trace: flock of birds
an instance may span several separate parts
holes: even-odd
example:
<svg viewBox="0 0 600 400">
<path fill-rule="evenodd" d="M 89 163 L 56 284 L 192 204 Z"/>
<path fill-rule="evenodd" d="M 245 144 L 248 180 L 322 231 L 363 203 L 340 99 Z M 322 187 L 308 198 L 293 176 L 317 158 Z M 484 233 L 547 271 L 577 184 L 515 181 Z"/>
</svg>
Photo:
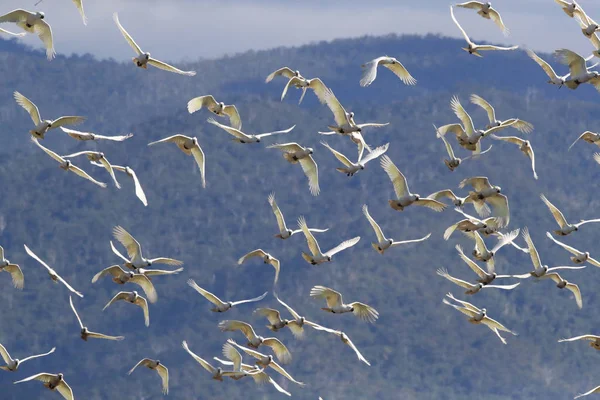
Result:
<svg viewBox="0 0 600 400">
<path fill-rule="evenodd" d="M 343 165 L 336 170 L 351 177 L 365 168 L 369 161 L 379 158 L 381 167 L 391 180 L 396 197 L 388 201 L 391 208 L 400 212 L 411 206 L 423 206 L 439 213 L 449 206 L 441 200 L 448 200 L 462 218 L 443 232 L 446 241 L 457 230 L 474 240 L 474 248 L 469 259 L 460 245 L 456 245 L 458 256 L 478 276 L 472 281 L 458 279 L 442 268 L 436 273 L 473 295 L 487 289 L 515 290 L 521 281 L 504 285 L 496 284 L 496 279 L 551 279 L 559 289 L 565 288 L 571 292 L 579 309 L 584 305 L 579 286 L 564 279 L 558 272 L 583 269 L 585 262 L 600 268 L 600 262 L 590 255 L 558 240 L 548 231 L 547 237 L 572 255 L 571 260 L 575 266 L 548 266 L 543 264 L 527 228 L 508 230 L 510 219 L 509 201 L 501 189 L 482 176 L 467 178 L 460 183 L 459 189 L 471 188 L 463 197 L 446 188 L 424 197 L 411 192 L 405 176 L 386 154 L 390 143 L 372 149 L 364 140 L 363 133 L 366 128 L 387 126 L 387 123 L 356 123 L 354 112 L 348 112 L 330 89 L 318 78 L 307 79 L 291 68 L 284 67 L 267 75 L 266 82 L 282 76 L 287 82 L 280 97 L 282 101 L 291 87 L 301 89 L 300 104 L 309 89 L 332 111 L 334 121 L 322 135 L 335 135 L 349 138 L 358 148 L 357 157 L 347 157 L 324 141 L 320 142 Z M 292 361 L 292 354 L 279 338 L 260 336 L 249 323 L 237 320 L 222 320 L 217 326 L 223 331 L 239 331 L 245 338 L 245 346 L 229 338 L 221 348 L 225 360 L 215 357 L 217 367 L 192 351 L 184 339 L 182 346 L 215 380 L 251 378 L 257 383 L 270 383 L 277 391 L 290 396 L 269 374 L 273 371 L 299 386 L 305 386 L 282 367 Z M 530 159 L 533 176 L 537 180 L 534 151 L 529 141 L 517 136 L 498 136 L 509 127 L 527 135 L 533 131 L 533 125 L 518 118 L 498 120 L 493 105 L 474 93 L 469 101 L 486 111 L 490 124 L 478 130 L 457 96 L 451 99 L 450 106 L 459 121 L 435 128 L 436 135 L 444 144 L 449 158 L 443 161 L 451 172 L 467 160 L 478 158 L 491 150 L 492 146 L 482 151 L 482 141 L 488 138 L 514 144 Z M 104 268 L 92 278 L 92 284 L 109 275 L 115 284 L 141 287 L 142 295 L 136 291 L 119 291 L 102 310 L 121 300 L 135 305 L 142 309 L 145 326 L 150 324 L 149 305 L 159 300 L 151 278 L 162 275 L 175 275 L 183 271 L 182 261 L 167 257 L 145 258 L 140 243 L 120 225 L 113 228 L 113 238 L 126 249 L 124 256 L 110 240 L 111 249 L 123 264 Z M 35 126 L 29 131 L 33 144 L 59 163 L 60 167 L 106 189 L 106 183 L 97 180 L 71 161 L 85 155 L 92 165 L 105 169 L 116 187 L 121 188 L 115 171 L 123 172 L 134 181 L 135 195 L 145 206 L 149 203 L 133 168 L 111 164 L 103 152 L 84 151 L 62 156 L 39 143 L 51 129 L 58 128 L 77 141 L 125 141 L 133 135 L 106 136 L 66 128 L 86 121 L 83 116 L 64 116 L 51 120 L 43 120 L 36 105 L 21 93 L 14 92 L 15 101 L 28 112 Z M 600 74 L 586 64 L 594 56 L 600 57 L 599 25 L 574 1 L 555 0 L 569 17 L 577 21 L 583 33 L 595 46 L 592 56 L 585 58 L 567 49 L 555 51 L 558 61 L 569 66 L 570 73 L 561 77 L 530 49 L 526 52 L 550 77 L 549 83 L 575 89 L 582 84 L 590 83 L 600 90 Z M 259 307 L 253 313 L 268 320 L 267 328 L 273 332 L 288 328 L 296 339 L 303 339 L 306 327 L 336 336 L 354 351 L 359 361 L 371 365 L 345 332 L 324 327 L 302 316 L 280 298 L 276 290 L 281 269 L 281 261 L 259 248 L 241 256 L 238 265 L 257 257 L 274 268 L 273 296 L 292 318 L 283 318 L 279 310 Z M 325 234 L 329 229 L 310 228 L 302 215 L 297 220 L 297 230 L 290 230 L 272 192 L 268 199 L 278 225 L 277 238 L 284 240 L 300 233 L 305 237 L 309 252 L 302 252 L 303 259 L 312 266 L 331 262 L 336 254 L 358 244 L 360 236 L 344 240 L 337 246 L 323 253 L 314 234 Z M 233 141 L 244 144 L 257 143 L 270 136 L 290 133 L 294 128 L 252 135 L 242 131 L 242 120 L 236 106 L 217 101 L 212 95 L 204 95 L 190 100 L 187 105 L 190 115 L 205 108 L 215 116 L 229 120 L 227 126 L 210 117 L 207 122 L 231 134 Z M 309 297 L 326 302 L 323 311 L 336 314 L 352 313 L 360 320 L 374 324 L 380 315 L 375 308 L 358 301 L 346 303 L 341 293 L 331 288 L 318 285 L 310 290 Z M 473 9 L 483 18 L 490 19 L 508 36 L 508 31 L 498 11 L 489 2 L 469 1 L 450 7 L 451 18 L 463 34 L 467 44 L 465 52 L 480 57 L 483 51 L 510 51 L 518 48 L 475 44 L 460 25 L 454 14 L 454 7 Z M 14 23 L 26 32 L 37 34 L 44 44 L 49 60 L 55 55 L 51 28 L 43 13 L 17 9 L 0 17 L 0 23 Z M 319 195 L 318 168 L 313 149 L 294 142 L 272 144 L 266 147 L 281 151 L 289 164 L 299 164 L 306 176 L 311 195 Z M 469 323 L 485 325 L 506 345 L 503 333 L 517 335 L 503 324 L 491 318 L 485 309 L 458 299 L 449 292 L 442 302 L 465 314 Z M 533 270 L 521 275 L 500 275 L 496 273 L 495 256 L 506 245 L 530 255 Z M 369 86 L 375 81 L 379 67 L 386 67 L 406 85 L 414 85 L 418 82 L 397 59 L 384 55 L 366 63 L 360 85 Z M 136 66 L 145 69 L 150 65 L 163 70 L 193 77 L 196 71 L 184 71 L 156 59 L 142 50 L 121 24 L 115 12 L 113 21 L 135 53 L 133 60 Z M 173 143 L 185 154 L 193 157 L 199 169 L 202 187 L 206 187 L 205 156 L 197 138 L 178 134 L 147 144 Z M 421 238 L 399 241 L 386 237 L 365 203 L 362 211 L 377 237 L 371 246 L 381 255 L 393 247 L 426 241 L 432 233 Z M 222 313 L 240 305 L 263 301 L 268 292 L 248 300 L 224 301 L 189 278 L 188 285 L 213 305 L 210 311 Z M 67 400 L 76 398 L 62 373 L 43 372 L 15 382 L 40 381 L 49 389 L 57 391 Z M 569 223 L 561 211 L 542 194 L 541 201 L 547 206 L 559 227 L 553 233 L 558 236 L 566 236 L 578 231 L 585 223 L 600 223 L 600 219 Z M 163 394 L 169 394 L 169 369 L 158 360 L 143 358 L 128 371 L 129 375 L 140 365 L 156 371 L 160 378 Z M 0 271 L 10 272 L 15 289 L 24 289 L 24 275 L 19 265 L 9 262 L 0 246 Z M 68 300 L 79 325 L 81 339 L 123 340 L 124 336 L 113 336 L 91 331 L 84 325 L 71 295 Z M 84 297 L 25 244 L 25 252 L 45 269 L 52 281 L 59 282 L 75 296 Z M 22 362 L 52 354 L 55 350 L 21 359 L 13 358 L 4 346 L 0 344 L 0 353 L 6 365 L 0 368 L 16 372 Z M 447 136 L 448 132 L 454 134 L 458 145 L 471 153 L 465 159 L 457 157 Z M 600 351 L 600 336 L 584 335 L 559 341 L 589 340 L 592 347 Z M 573 144 L 580 140 L 600 146 L 600 135 L 585 131 Z M 180 268 L 170 270 L 152 269 L 156 263 Z M 86 24 L 82 0 L 73 0 L 81 14 Z M 473 205 L 477 218 L 462 210 L 468 204 Z M 489 249 L 483 238 L 491 236 L 497 239 Z M 521 231 L 525 244 L 524 248 L 515 242 Z M 16 36 L 26 35 L 0 29 L 0 33 Z M 576 397 L 600 392 L 600 386 Z M 242 354 L 252 360 L 250 364 L 243 363 Z M 600 164 L 600 152 L 593 157 Z"/>
</svg>

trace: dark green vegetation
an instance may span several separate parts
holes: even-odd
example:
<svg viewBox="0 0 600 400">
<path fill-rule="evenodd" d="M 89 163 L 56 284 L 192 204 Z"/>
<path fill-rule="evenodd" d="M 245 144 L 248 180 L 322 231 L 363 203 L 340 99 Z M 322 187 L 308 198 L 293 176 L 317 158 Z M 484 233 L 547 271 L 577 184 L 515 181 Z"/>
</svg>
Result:
<svg viewBox="0 0 600 400">
<path fill-rule="evenodd" d="M 391 143 L 388 155 L 406 175 L 412 191 L 424 195 L 449 187 L 455 189 L 463 177 L 485 174 L 509 196 L 512 228 L 528 226 L 545 264 L 569 265 L 568 254 L 545 238 L 545 231 L 554 228 L 554 221 L 538 196 L 542 192 L 573 221 L 600 217 L 596 180 L 600 175 L 600 167 L 592 158 L 595 147 L 582 143 L 567 152 L 568 145 L 584 130 L 597 130 L 600 119 L 597 92 L 587 85 L 573 92 L 546 84 L 546 75 L 522 52 L 490 54 L 478 60 L 460 51 L 461 41 L 433 37 L 390 37 L 335 41 L 296 48 L 254 52 L 183 66 L 199 73 L 194 79 L 80 55 L 50 61 L 11 42 L 0 41 L 0 183 L 0 242 L 10 260 L 20 264 L 26 277 L 24 291 L 12 289 L 9 274 L 0 274 L 0 341 L 16 358 L 57 347 L 55 355 L 25 363 L 17 373 L 0 373 L 2 399 L 60 398 L 37 383 L 12 385 L 13 381 L 38 372 L 63 372 L 78 399 L 162 399 L 157 373 L 144 369 L 127 378 L 126 372 L 143 357 L 158 358 L 171 370 L 170 399 L 272 399 L 284 397 L 269 386 L 258 387 L 250 380 L 216 382 L 180 348 L 185 339 L 192 350 L 207 360 L 220 355 L 222 343 L 230 336 L 243 343 L 242 334 L 223 335 L 216 326 L 221 319 L 249 320 L 266 337 L 265 320 L 252 318 L 253 304 L 213 315 L 207 302 L 185 284 L 188 277 L 224 299 L 250 298 L 269 290 L 274 270 L 256 259 L 238 268 L 236 260 L 249 250 L 261 247 L 282 260 L 279 295 L 300 313 L 328 327 L 345 330 L 373 366 L 369 368 L 335 337 L 309 329 L 303 343 L 284 330 L 279 335 L 295 357 L 287 371 L 308 385 L 303 389 L 271 375 L 299 399 L 466 399 L 564 399 L 600 384 L 598 354 L 585 343 L 556 343 L 559 338 L 600 332 L 598 321 L 600 273 L 594 266 L 563 275 L 581 286 L 585 307 L 579 311 L 569 292 L 556 289 L 551 281 L 525 282 L 513 292 L 484 291 L 468 299 L 520 334 L 503 345 L 486 327 L 470 325 L 462 315 L 440 302 L 447 291 L 463 299 L 462 290 L 434 274 L 442 266 L 463 280 L 476 278 L 453 250 L 457 242 L 470 251 L 472 244 L 458 233 L 445 243 L 441 233 L 461 216 L 449 209 L 441 214 L 413 206 L 400 214 L 387 206 L 393 187 L 376 160 L 351 179 L 335 171 L 337 160 L 318 143 L 325 138 L 315 133 L 333 122 L 330 112 L 309 93 L 300 108 L 296 104 L 300 92 L 292 89 L 283 103 L 278 102 L 285 80 L 264 84 L 266 75 L 287 64 L 309 77 L 320 76 L 358 121 L 391 122 L 389 127 L 364 133 L 369 145 Z M 493 142 L 494 149 L 477 161 L 468 161 L 452 174 L 444 165 L 445 149 L 431 127 L 456 121 L 449 107 L 450 97 L 457 93 L 479 127 L 485 122 L 485 112 L 467 103 L 470 93 L 478 93 L 496 106 L 498 118 L 521 117 L 536 126 L 529 138 L 535 149 L 539 181 L 534 181 L 528 160 L 514 145 Z M 133 132 L 135 137 L 123 143 L 82 144 L 53 129 L 42 143 L 61 154 L 86 149 L 101 149 L 112 163 L 134 167 L 150 202 L 146 209 L 134 195 L 131 181 L 118 174 L 124 189 L 116 191 L 105 172 L 77 159 L 76 163 L 110 186 L 105 190 L 64 171 L 29 142 L 31 119 L 12 99 L 14 89 L 36 102 L 44 119 L 64 115 L 87 115 L 89 120 L 78 128 L 108 135 Z M 89 281 L 96 272 L 119 261 L 110 250 L 111 228 L 119 223 L 140 241 L 148 257 L 167 256 L 185 260 L 185 271 L 178 276 L 153 278 L 160 300 L 150 307 L 150 328 L 144 327 L 141 310 L 125 303 L 100 311 L 116 292 L 133 288 L 114 285 L 108 277 L 93 285 Z M 292 229 L 298 216 L 305 215 L 309 226 L 332 228 L 317 237 L 325 250 L 354 235 L 363 236 L 359 244 L 323 266 L 311 267 L 300 258 L 307 244 L 300 234 L 284 242 L 274 238 L 276 222 L 266 198 L 272 190 Z M 293 132 L 252 145 L 236 145 L 224 131 L 205 123 L 209 113 L 187 114 L 186 102 L 203 93 L 237 105 L 248 133 L 296 127 Z M 325 315 L 307 293 L 317 283 L 340 290 L 348 301 L 362 301 L 375 307 L 382 316 L 372 327 L 349 315 Z M 42 267 L 24 253 L 24 242 L 86 296 L 76 301 L 84 322 L 92 330 L 127 337 L 123 342 L 80 341 L 77 322 L 69 307 L 67 289 L 52 284 Z M 292 141 L 313 147 L 320 172 L 321 196 L 312 197 L 300 168 L 287 164 L 278 151 L 264 148 L 270 143 Z M 408 88 L 384 69 L 370 88 L 359 88 L 360 64 L 384 53 L 400 59 L 419 82 Z M 197 137 L 207 157 L 207 188 L 202 190 L 196 165 L 172 144 L 147 148 L 146 143 L 178 132 Z M 369 246 L 376 237 L 360 209 L 365 202 L 387 236 L 399 240 L 434 234 L 425 244 L 391 249 L 382 257 Z M 533 267 L 528 256 L 508 246 L 497 255 L 499 273 L 525 273 Z M 599 258 L 600 226 L 590 223 L 564 241 Z M 329 144 L 355 159 L 355 147 L 347 138 L 328 137 Z M 271 294 L 260 306 L 277 306 Z"/>
</svg>

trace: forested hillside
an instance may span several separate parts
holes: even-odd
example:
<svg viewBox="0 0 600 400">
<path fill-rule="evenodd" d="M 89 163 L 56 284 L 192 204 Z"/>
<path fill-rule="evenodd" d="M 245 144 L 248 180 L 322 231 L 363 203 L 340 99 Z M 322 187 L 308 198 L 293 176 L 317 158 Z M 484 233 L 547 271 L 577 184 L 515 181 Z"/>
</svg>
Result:
<svg viewBox="0 0 600 400">
<path fill-rule="evenodd" d="M 21 265 L 26 278 L 23 292 L 12 288 L 9 274 L 0 274 L 0 342 L 17 358 L 57 348 L 54 355 L 24 363 L 16 373 L 0 373 L 2 399 L 59 398 L 36 383 L 13 385 L 13 381 L 40 372 L 63 372 L 78 399 L 163 399 L 157 373 L 141 368 L 128 377 L 126 372 L 143 357 L 159 359 L 170 369 L 170 399 L 273 399 L 285 397 L 268 385 L 259 387 L 251 379 L 215 381 L 180 347 L 183 339 L 200 356 L 211 361 L 229 336 L 244 344 L 241 333 L 224 334 L 216 326 L 223 318 L 250 321 L 260 335 L 269 336 L 265 320 L 251 315 L 255 307 L 281 308 L 271 294 L 263 301 L 220 314 L 209 312 L 210 304 L 185 283 L 190 278 L 222 299 L 236 300 L 258 296 L 271 288 L 273 269 L 256 259 L 237 266 L 238 257 L 259 247 L 281 259 L 280 297 L 307 318 L 347 333 L 373 366 L 359 363 L 354 353 L 334 336 L 307 328 L 305 341 L 297 341 L 286 329 L 277 334 L 294 355 L 286 370 L 307 386 L 303 389 L 272 372 L 272 376 L 296 398 L 333 400 L 372 399 L 566 399 L 600 384 L 598 354 L 585 343 L 556 343 L 559 338 L 599 332 L 600 272 L 594 267 L 563 274 L 582 288 L 584 307 L 579 311 L 570 292 L 557 289 L 551 281 L 524 281 L 515 291 L 484 291 L 467 299 L 518 333 L 504 345 L 486 327 L 469 324 L 464 316 L 440 302 L 448 291 L 464 300 L 463 290 L 436 275 L 437 268 L 446 267 L 452 275 L 473 281 L 475 277 L 453 249 L 458 242 L 470 253 L 473 243 L 458 232 L 444 242 L 442 232 L 461 217 L 450 208 L 439 214 L 419 206 L 396 212 L 387 203 L 394 196 L 392 185 L 377 159 L 352 178 L 334 171 L 339 162 L 319 143 L 322 139 L 354 160 L 357 147 L 346 138 L 317 135 L 333 122 L 331 112 L 310 93 L 298 107 L 299 91 L 291 89 L 283 103 L 279 101 L 284 79 L 263 83 L 269 72 L 286 65 L 325 82 L 349 111 L 354 111 L 357 122 L 391 122 L 387 128 L 365 130 L 365 140 L 374 147 L 390 142 L 388 155 L 406 176 L 412 191 L 424 195 L 449 187 L 463 195 L 457 184 L 466 176 L 485 175 L 509 197 L 512 229 L 528 226 L 543 262 L 551 266 L 570 264 L 568 254 L 544 237 L 556 224 L 538 196 L 542 192 L 573 221 L 600 217 L 597 189 L 600 167 L 592 158 L 597 148 L 584 142 L 566 149 L 584 130 L 597 130 L 600 122 L 599 94 L 587 84 L 574 91 L 549 85 L 543 71 L 521 51 L 472 57 L 460 50 L 461 41 L 433 36 L 386 37 L 345 40 L 243 54 L 180 66 L 199 72 L 192 78 L 86 56 L 58 57 L 52 62 L 12 41 L 0 41 L 0 241 L 8 259 Z M 449 172 L 442 160 L 447 155 L 432 126 L 456 122 L 448 101 L 457 94 L 479 127 L 486 124 L 485 112 L 467 101 L 472 92 L 495 104 L 499 119 L 519 117 L 536 125 L 529 137 L 535 151 L 539 181 L 533 179 L 528 159 L 514 145 L 485 139 L 492 151 Z M 15 89 L 35 102 L 44 118 L 83 114 L 89 119 L 77 129 L 108 135 L 131 133 L 135 136 L 122 143 L 78 143 L 57 129 L 48 133 L 43 144 L 61 154 L 88 149 L 102 150 L 113 164 L 132 166 L 146 191 L 148 208 L 136 199 L 132 182 L 123 174 L 117 176 L 124 187 L 117 191 L 105 171 L 79 159 L 74 162 L 109 185 L 105 190 L 63 170 L 30 142 L 31 118 L 12 100 Z M 93 274 L 119 261 L 108 246 L 113 226 L 120 225 L 133 234 L 150 257 L 167 256 L 185 261 L 181 275 L 153 278 L 160 300 L 150 306 L 150 328 L 144 326 L 140 309 L 125 303 L 101 310 L 116 292 L 134 288 L 114 285 L 107 277 L 92 285 Z M 185 105 L 190 98 L 206 94 L 238 107 L 246 132 L 265 132 L 297 126 L 292 132 L 250 145 L 235 144 L 225 132 L 207 123 L 208 111 L 189 114 Z M 331 228 L 317 237 L 324 251 L 353 236 L 363 237 L 356 246 L 335 256 L 333 262 L 312 268 L 300 256 L 308 248 L 302 234 L 283 241 L 276 239 L 277 225 L 266 197 L 273 191 L 289 225 L 295 230 L 297 217 L 304 215 L 310 227 Z M 328 315 L 307 295 L 315 284 L 341 290 L 346 301 L 360 301 L 374 306 L 382 315 L 374 325 L 365 323 L 350 315 Z M 124 341 L 81 340 L 65 287 L 52 284 L 43 268 L 24 253 L 24 242 L 86 297 L 76 302 L 85 324 L 92 330 L 127 337 Z M 319 167 L 320 196 L 311 196 L 301 167 L 288 164 L 269 144 L 289 141 L 312 147 Z M 385 69 L 369 88 L 360 88 L 361 63 L 385 54 L 399 58 L 418 81 L 415 87 L 406 86 Z M 206 155 L 206 189 L 202 189 L 196 164 L 171 144 L 147 147 L 147 143 L 177 133 L 196 136 Z M 360 210 L 365 203 L 388 237 L 403 240 L 433 234 L 425 243 L 390 249 L 382 257 L 370 247 L 376 236 Z M 508 245 L 497 254 L 499 273 L 520 274 L 533 269 L 529 256 Z M 589 224 L 563 241 L 599 257 L 600 225 Z M 567 69 L 546 55 L 559 73 Z M 459 157 L 468 156 L 451 140 Z"/>
</svg>

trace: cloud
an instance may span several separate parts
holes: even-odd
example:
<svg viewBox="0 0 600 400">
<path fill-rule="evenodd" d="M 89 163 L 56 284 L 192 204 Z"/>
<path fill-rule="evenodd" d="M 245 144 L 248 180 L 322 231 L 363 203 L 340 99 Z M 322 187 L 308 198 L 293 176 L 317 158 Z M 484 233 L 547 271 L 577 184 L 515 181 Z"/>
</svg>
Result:
<svg viewBox="0 0 600 400">
<path fill-rule="evenodd" d="M 286 2 L 272 0 L 242 1 L 167 0 L 120 0 L 84 1 L 89 22 L 87 27 L 83 26 L 75 6 L 69 1 L 45 0 L 37 7 L 45 12 L 54 30 L 56 51 L 63 54 L 91 53 L 100 58 L 130 59 L 133 54 L 111 20 L 113 12 L 118 11 L 122 23 L 142 48 L 165 60 L 194 60 L 200 58 L 211 58 L 252 49 L 264 49 L 281 46 L 295 46 L 321 40 L 393 33 L 438 33 L 459 38 L 460 33 L 450 20 L 447 0 L 396 1 L 386 0 L 370 1 L 346 0 Z M 556 3 L 543 0 L 506 0 L 501 3 L 501 11 L 505 22 L 512 32 L 510 38 L 504 38 L 493 23 L 480 17 L 472 10 L 456 10 L 457 17 L 468 33 L 477 41 L 524 45 L 537 50 L 550 51 L 564 47 L 589 55 L 593 49 L 590 43 L 581 33 L 576 21 L 567 17 Z M 22 0 L 3 0 L 0 14 L 22 6 Z M 582 3 L 589 15 L 600 17 L 600 4 Z M 39 39 L 29 36 L 23 42 L 40 48 Z"/>
</svg>

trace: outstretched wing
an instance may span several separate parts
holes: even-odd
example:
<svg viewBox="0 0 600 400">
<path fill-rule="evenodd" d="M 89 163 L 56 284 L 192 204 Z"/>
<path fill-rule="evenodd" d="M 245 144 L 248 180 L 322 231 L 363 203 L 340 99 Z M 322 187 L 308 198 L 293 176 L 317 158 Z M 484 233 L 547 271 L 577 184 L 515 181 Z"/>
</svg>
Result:
<svg viewBox="0 0 600 400">
<path fill-rule="evenodd" d="M 376 234 L 378 241 L 381 242 L 385 240 L 385 237 L 380 227 L 374 219 L 370 215 L 368 210 L 368 206 L 366 204 L 362 206 L 363 213 L 369 222 Z"/>
<path fill-rule="evenodd" d="M 358 236 L 351 239 L 344 241 L 334 248 L 324 253 L 325 256 L 329 256 L 331 257 L 336 254 L 355 245 L 356 244 L 360 241 L 360 236 Z"/>
<path fill-rule="evenodd" d="M 121 33 L 131 47 L 136 53 L 136 55 L 140 55 L 143 53 L 142 49 L 138 46 L 134 40 L 124 28 L 121 24 L 118 17 L 118 13 L 115 12 L 113 15 L 113 19 L 121 32 Z"/>
<path fill-rule="evenodd" d="M 380 162 L 382 167 L 385 171 L 392 182 L 396 196 L 399 198 L 406 195 L 409 191 L 406 179 L 405 177 L 395 165 L 387 155 L 383 155 Z"/>
<path fill-rule="evenodd" d="M 149 64 L 155 67 L 166 71 L 188 76 L 195 76 L 197 72 L 193 71 L 184 71 L 177 68 L 166 63 L 153 58 L 149 58 L 148 63 Z"/>
<path fill-rule="evenodd" d="M 39 110 L 35 104 L 30 100 L 19 92 L 15 90 L 14 97 L 17 103 L 27 111 L 30 115 L 35 125 L 38 125 L 41 121 Z"/>
<path fill-rule="evenodd" d="M 318 179 L 318 168 L 317 164 L 313 158 L 310 154 L 308 157 L 304 157 L 299 161 L 302 168 L 309 181 L 309 187 L 310 191 L 313 196 L 317 196 L 319 194 L 320 190 Z"/>
</svg>

